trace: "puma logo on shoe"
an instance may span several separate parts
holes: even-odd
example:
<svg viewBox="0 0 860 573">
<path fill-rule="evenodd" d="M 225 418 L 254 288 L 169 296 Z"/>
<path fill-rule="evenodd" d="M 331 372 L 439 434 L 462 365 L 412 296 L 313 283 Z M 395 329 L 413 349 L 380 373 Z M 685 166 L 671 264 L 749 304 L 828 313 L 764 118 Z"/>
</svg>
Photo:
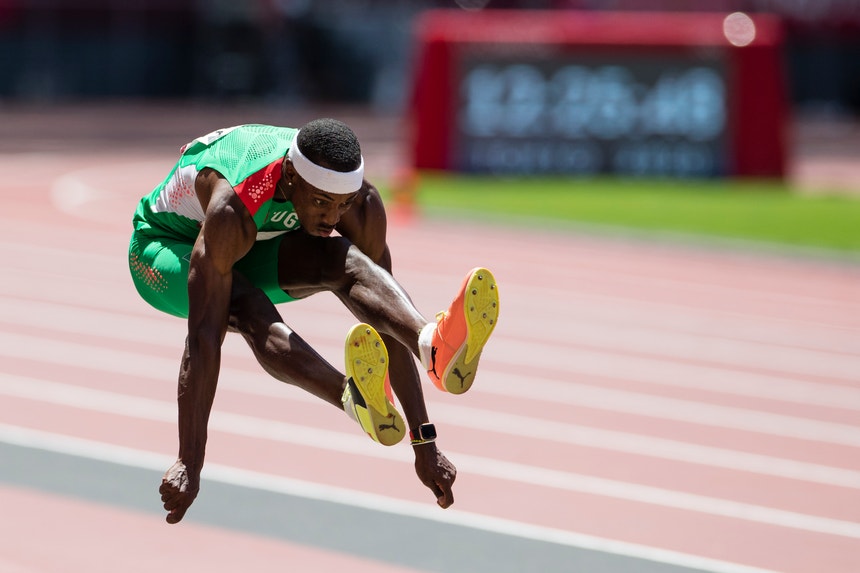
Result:
<svg viewBox="0 0 860 573">
<path fill-rule="evenodd" d="M 387 418 L 390 420 L 393 420 L 393 422 L 389 424 L 379 424 L 378 428 L 380 432 L 387 429 L 393 429 L 399 433 L 401 431 L 396 425 L 396 417 L 392 414 L 388 414 Z"/>
<path fill-rule="evenodd" d="M 436 379 L 440 378 L 436 370 L 436 357 L 438 348 L 434 345 L 431 349 L 431 362 L 432 368 L 428 372 L 433 374 Z"/>
<path fill-rule="evenodd" d="M 460 380 L 460 387 L 462 388 L 465 386 L 466 378 L 472 374 L 471 372 L 465 373 L 467 374 L 462 374 L 459 369 L 460 368 L 454 368 L 451 373 L 458 377 Z"/>
</svg>

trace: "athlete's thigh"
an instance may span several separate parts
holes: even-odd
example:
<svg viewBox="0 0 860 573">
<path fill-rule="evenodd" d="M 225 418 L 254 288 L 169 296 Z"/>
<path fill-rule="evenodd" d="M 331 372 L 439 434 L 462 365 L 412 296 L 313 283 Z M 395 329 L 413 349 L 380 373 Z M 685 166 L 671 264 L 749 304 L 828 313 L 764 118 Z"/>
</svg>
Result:
<svg viewBox="0 0 860 573">
<path fill-rule="evenodd" d="M 341 237 L 314 237 L 300 231 L 294 231 L 283 236 L 278 253 L 278 278 L 281 288 L 296 298 L 300 298 L 316 292 L 335 289 L 342 285 L 346 277 L 346 265 L 347 253 L 351 244 L 348 240 Z"/>
<path fill-rule="evenodd" d="M 138 292 L 144 300 L 157 309 L 172 315 L 184 318 L 188 316 L 188 297 L 187 286 L 190 255 L 193 245 L 189 242 L 178 241 L 166 238 L 155 238 L 138 235 L 136 232 L 131 239 L 129 247 L 129 267 L 133 281 Z"/>
<path fill-rule="evenodd" d="M 279 236 L 269 240 L 257 241 L 246 255 L 234 264 L 234 269 L 240 273 L 247 281 L 249 285 L 262 290 L 272 303 L 278 304 L 294 300 L 294 298 L 287 294 L 281 286 L 279 280 L 279 258 L 280 246 L 283 236 Z M 233 289 L 239 291 L 240 284 L 236 283 Z M 242 292 L 236 292 L 233 296 L 243 296 Z"/>
<path fill-rule="evenodd" d="M 263 289 L 253 283 L 237 269 L 234 268 L 232 278 L 231 298 L 228 328 L 241 333 L 246 336 L 252 336 L 262 332 L 270 334 L 271 324 L 284 322 L 276 308 L 272 296 Z M 289 297 L 283 291 L 279 291 L 283 297 Z"/>
</svg>

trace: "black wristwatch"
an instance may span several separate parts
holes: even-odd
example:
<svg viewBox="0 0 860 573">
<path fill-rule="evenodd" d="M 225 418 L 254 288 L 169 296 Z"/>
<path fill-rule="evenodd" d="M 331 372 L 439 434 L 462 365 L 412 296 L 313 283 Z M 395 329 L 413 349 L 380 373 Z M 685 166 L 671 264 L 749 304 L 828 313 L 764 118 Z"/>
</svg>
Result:
<svg viewBox="0 0 860 573">
<path fill-rule="evenodd" d="M 434 424 L 430 423 L 424 423 L 410 430 L 410 439 L 412 445 L 417 445 L 434 442 L 437 436 L 437 433 Z"/>
</svg>

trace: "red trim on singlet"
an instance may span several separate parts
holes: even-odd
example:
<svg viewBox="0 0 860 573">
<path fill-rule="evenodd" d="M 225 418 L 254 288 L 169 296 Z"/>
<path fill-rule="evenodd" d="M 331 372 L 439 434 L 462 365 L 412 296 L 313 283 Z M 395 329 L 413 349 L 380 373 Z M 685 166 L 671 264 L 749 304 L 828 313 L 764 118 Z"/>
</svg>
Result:
<svg viewBox="0 0 860 573">
<path fill-rule="evenodd" d="M 235 185 L 234 189 L 253 216 L 265 202 L 273 198 L 276 186 L 281 177 L 283 158 L 280 158 L 263 168 L 251 174 L 244 180 Z"/>
</svg>

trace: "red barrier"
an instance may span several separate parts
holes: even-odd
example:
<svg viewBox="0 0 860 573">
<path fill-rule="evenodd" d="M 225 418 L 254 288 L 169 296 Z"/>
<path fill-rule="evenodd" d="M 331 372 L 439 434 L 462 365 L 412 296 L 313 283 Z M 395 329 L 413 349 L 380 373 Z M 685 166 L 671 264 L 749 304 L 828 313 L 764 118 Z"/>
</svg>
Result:
<svg viewBox="0 0 860 573">
<path fill-rule="evenodd" d="M 528 174 L 553 173 L 676 176 L 749 176 L 782 177 L 785 173 L 785 122 L 787 109 L 782 60 L 782 28 L 778 19 L 764 15 L 697 13 L 659 13 L 487 10 L 476 12 L 442 10 L 426 12 L 416 24 L 418 54 L 412 105 L 412 158 L 416 168 L 480 172 Z"/>
</svg>

